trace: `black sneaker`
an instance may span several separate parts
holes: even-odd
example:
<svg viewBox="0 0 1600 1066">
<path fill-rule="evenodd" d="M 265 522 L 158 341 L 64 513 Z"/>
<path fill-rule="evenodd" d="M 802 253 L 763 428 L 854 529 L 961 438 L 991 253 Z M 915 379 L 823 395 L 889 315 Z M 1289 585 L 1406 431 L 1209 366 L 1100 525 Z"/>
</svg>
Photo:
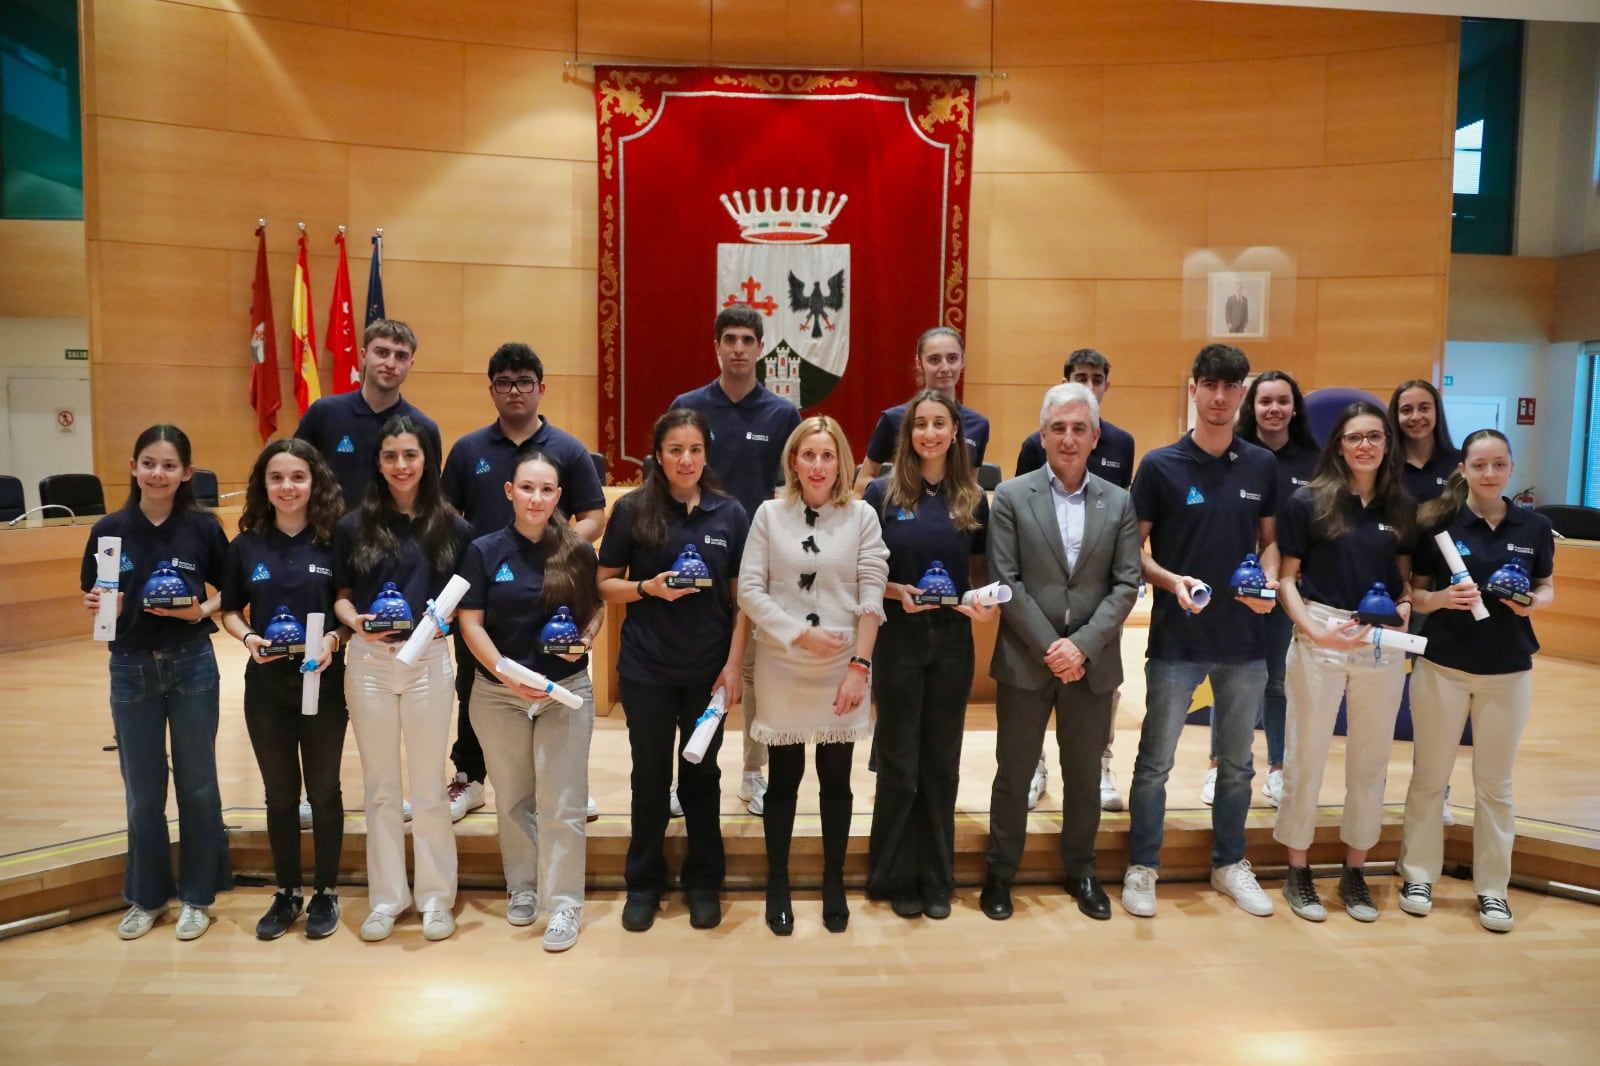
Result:
<svg viewBox="0 0 1600 1066">
<path fill-rule="evenodd" d="M 266 913 L 257 923 L 255 934 L 258 939 L 266 941 L 278 939 L 284 935 L 301 913 L 304 907 L 304 900 L 300 893 L 285 889 L 276 892 Z"/>
<path fill-rule="evenodd" d="M 1431 885 L 1419 882 L 1404 882 L 1399 897 L 1399 906 L 1403 912 L 1416 916 L 1427 916 L 1431 911 Z"/>
<path fill-rule="evenodd" d="M 1319 922 L 1325 921 L 1327 912 L 1316 890 L 1310 866 L 1290 866 L 1283 890 L 1283 894 L 1294 914 L 1308 921 Z"/>
<path fill-rule="evenodd" d="M 318 890 L 307 906 L 306 911 L 307 920 L 305 934 L 308 939 L 317 940 L 331 936 L 339 927 L 339 906 L 336 892 L 329 890 Z"/>
<path fill-rule="evenodd" d="M 646 893 L 629 893 L 625 901 L 621 916 L 621 923 L 624 929 L 631 932 L 644 932 L 652 927 L 660 907 L 659 897 Z"/>
<path fill-rule="evenodd" d="M 1506 900 L 1499 897 L 1480 895 L 1478 899 L 1478 910 L 1480 922 L 1487 930 L 1498 932 L 1510 932 L 1514 926 L 1513 917 Z"/>
<path fill-rule="evenodd" d="M 1343 866 L 1338 889 L 1339 897 L 1349 915 L 1356 920 L 1363 922 L 1375 922 L 1379 916 L 1379 912 L 1372 898 L 1364 877 L 1363 868 Z"/>
</svg>

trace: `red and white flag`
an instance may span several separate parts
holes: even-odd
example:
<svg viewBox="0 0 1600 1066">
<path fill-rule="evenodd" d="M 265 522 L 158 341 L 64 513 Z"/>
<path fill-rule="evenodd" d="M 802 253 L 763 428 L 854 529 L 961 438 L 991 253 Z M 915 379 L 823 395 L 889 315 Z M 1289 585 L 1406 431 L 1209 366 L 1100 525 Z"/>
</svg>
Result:
<svg viewBox="0 0 1600 1066">
<path fill-rule="evenodd" d="M 351 290 L 348 267 L 345 235 L 342 229 L 335 238 L 339 255 L 330 307 L 327 332 L 324 347 L 333 357 L 332 389 L 335 394 L 353 391 L 361 386 L 357 364 L 357 345 L 353 323 Z"/>
<path fill-rule="evenodd" d="M 258 239 L 258 252 L 252 295 L 250 344 L 251 352 L 250 404 L 257 413 L 258 431 L 263 442 L 267 441 L 277 429 L 276 413 L 281 408 L 281 389 L 263 226 L 254 231 Z"/>
</svg>

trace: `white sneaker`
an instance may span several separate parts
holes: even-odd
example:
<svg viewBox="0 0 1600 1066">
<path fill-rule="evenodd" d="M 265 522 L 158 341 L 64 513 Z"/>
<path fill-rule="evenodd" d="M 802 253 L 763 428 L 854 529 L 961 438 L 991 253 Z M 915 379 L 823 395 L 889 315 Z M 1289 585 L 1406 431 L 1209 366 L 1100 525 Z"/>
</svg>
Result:
<svg viewBox="0 0 1600 1066">
<path fill-rule="evenodd" d="M 464 773 L 458 772 L 447 786 L 447 795 L 450 806 L 450 814 L 452 823 L 461 821 L 470 811 L 483 807 L 486 801 L 485 788 L 483 782 L 469 781 Z"/>
<path fill-rule="evenodd" d="M 1432 904 L 1430 884 L 1417 882 L 1403 882 L 1398 899 L 1400 910 L 1413 916 L 1424 917 L 1430 913 Z"/>
<path fill-rule="evenodd" d="M 1279 769 L 1269 769 L 1262 790 L 1262 795 L 1271 807 L 1279 808 L 1283 794 L 1283 771 Z"/>
<path fill-rule="evenodd" d="M 513 891 L 510 896 L 507 912 L 507 922 L 513 926 L 522 927 L 534 924 L 537 919 L 538 910 L 537 891 L 524 889 Z"/>
<path fill-rule="evenodd" d="M 1232 898 L 1240 908 L 1250 914 L 1258 916 L 1271 916 L 1274 912 L 1274 905 L 1257 881 L 1248 860 L 1242 859 L 1237 863 L 1212 869 L 1211 885 L 1219 892 Z"/>
<path fill-rule="evenodd" d="M 443 908 L 430 908 L 423 913 L 423 936 L 430 941 L 439 941 L 449 938 L 456 930 L 456 923 L 451 911 Z"/>
<path fill-rule="evenodd" d="M 298 809 L 300 828 L 303 830 L 311 829 L 313 825 L 313 818 L 312 809 L 308 798 L 302 797 Z"/>
<path fill-rule="evenodd" d="M 191 941 L 199 938 L 206 932 L 212 921 L 207 908 L 184 903 L 181 907 L 176 927 L 176 938 L 183 941 Z"/>
<path fill-rule="evenodd" d="M 411 822 L 413 818 L 413 813 L 412 806 L 409 800 L 403 800 L 402 805 L 402 812 L 403 822 Z"/>
<path fill-rule="evenodd" d="M 1031 811 L 1036 809 L 1041 797 L 1045 794 L 1048 781 L 1048 767 L 1042 755 L 1040 760 L 1031 779 L 1028 794 L 1027 809 Z"/>
<path fill-rule="evenodd" d="M 600 815 L 599 805 L 592 795 L 587 797 L 586 810 L 586 821 L 592 822 L 598 819 Z"/>
<path fill-rule="evenodd" d="M 764 797 L 767 790 L 767 781 L 759 770 L 747 770 L 743 772 L 738 795 L 739 800 L 746 802 L 749 813 L 760 816 L 764 813 Z"/>
<path fill-rule="evenodd" d="M 1513 917 L 1506 900 L 1499 897 L 1480 895 L 1478 899 L 1478 912 L 1481 925 L 1488 930 L 1498 932 L 1510 932 L 1514 926 Z"/>
<path fill-rule="evenodd" d="M 1125 873 L 1121 898 L 1122 905 L 1129 914 L 1139 917 L 1153 917 L 1157 910 L 1155 888 L 1159 876 L 1158 869 L 1140 865 L 1129 866 Z"/>
<path fill-rule="evenodd" d="M 1447 785 L 1445 790 L 1444 799 L 1444 805 L 1442 809 L 1442 824 L 1446 827 L 1451 827 L 1455 825 L 1455 819 L 1449 805 L 1450 793 L 1450 786 Z"/>
<path fill-rule="evenodd" d="M 684 816 L 684 812 L 679 800 L 676 788 L 674 786 L 669 793 L 669 813 L 672 818 L 679 818 Z"/>
<path fill-rule="evenodd" d="M 385 913 L 373 911 L 361 925 L 359 933 L 362 940 L 368 942 L 380 942 L 387 939 L 391 935 L 395 922 L 395 917 Z"/>
<path fill-rule="evenodd" d="M 560 952 L 571 948 L 577 941 L 581 924 L 581 907 L 570 907 L 558 910 L 551 917 L 544 933 L 543 942 L 544 949 L 549 952 Z"/>
<path fill-rule="evenodd" d="M 1218 768 L 1213 766 L 1208 769 L 1200 794 L 1200 801 L 1207 806 L 1213 806 L 1216 787 Z"/>
<path fill-rule="evenodd" d="M 124 940 L 132 940 L 140 938 L 150 932 L 156 922 L 169 909 L 164 905 L 156 911 L 148 911 L 134 903 L 129 909 L 119 924 L 117 931 L 120 938 Z"/>
<path fill-rule="evenodd" d="M 1100 806 L 1102 811 L 1113 812 L 1122 811 L 1124 807 L 1124 800 L 1117 788 L 1113 773 L 1110 768 L 1109 763 L 1103 763 L 1100 781 Z"/>
</svg>

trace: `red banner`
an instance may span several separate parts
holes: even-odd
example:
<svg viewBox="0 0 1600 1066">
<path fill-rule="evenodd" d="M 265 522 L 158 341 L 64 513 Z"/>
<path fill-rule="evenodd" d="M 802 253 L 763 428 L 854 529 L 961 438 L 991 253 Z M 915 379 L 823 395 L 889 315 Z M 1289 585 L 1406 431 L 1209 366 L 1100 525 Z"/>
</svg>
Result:
<svg viewBox="0 0 1600 1066">
<path fill-rule="evenodd" d="M 331 298 L 327 330 L 324 347 L 333 357 L 332 391 L 336 394 L 356 390 L 361 384 L 357 364 L 357 345 L 351 303 L 352 299 L 345 236 L 342 226 L 335 239 L 339 254 L 333 291 Z"/>
<path fill-rule="evenodd" d="M 263 226 L 254 231 L 258 239 L 257 259 L 252 290 L 251 325 L 251 361 L 250 402 L 258 416 L 258 432 L 263 442 L 268 441 L 277 428 L 277 413 L 281 406 L 281 388 Z"/>
<path fill-rule="evenodd" d="M 294 392 L 299 415 L 303 417 L 310 404 L 321 397 L 314 323 L 310 300 L 310 288 L 306 234 L 302 228 L 298 241 L 298 255 L 292 294 L 291 318 L 294 374 Z"/>
<path fill-rule="evenodd" d="M 650 426 L 676 395 L 714 379 L 713 319 L 725 305 L 748 304 L 763 312 L 765 348 L 757 372 L 767 386 L 801 406 L 839 418 L 858 453 L 882 409 L 905 400 L 914 389 L 915 338 L 934 325 L 965 327 L 974 78 L 969 76 L 600 66 L 596 71 L 599 154 L 599 444 L 614 467 L 648 453 Z"/>
</svg>

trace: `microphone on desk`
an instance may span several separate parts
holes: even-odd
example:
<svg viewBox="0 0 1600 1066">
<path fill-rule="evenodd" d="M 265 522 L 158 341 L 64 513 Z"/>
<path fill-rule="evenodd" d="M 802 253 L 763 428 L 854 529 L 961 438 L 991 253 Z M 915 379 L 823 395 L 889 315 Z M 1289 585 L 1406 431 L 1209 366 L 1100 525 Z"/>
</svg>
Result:
<svg viewBox="0 0 1600 1066">
<path fill-rule="evenodd" d="M 13 527 L 31 515 L 52 509 L 65 511 L 69 517 L 76 518 L 75 512 L 70 508 L 62 504 L 48 503 L 28 509 L 7 523 L 8 528 Z"/>
</svg>

